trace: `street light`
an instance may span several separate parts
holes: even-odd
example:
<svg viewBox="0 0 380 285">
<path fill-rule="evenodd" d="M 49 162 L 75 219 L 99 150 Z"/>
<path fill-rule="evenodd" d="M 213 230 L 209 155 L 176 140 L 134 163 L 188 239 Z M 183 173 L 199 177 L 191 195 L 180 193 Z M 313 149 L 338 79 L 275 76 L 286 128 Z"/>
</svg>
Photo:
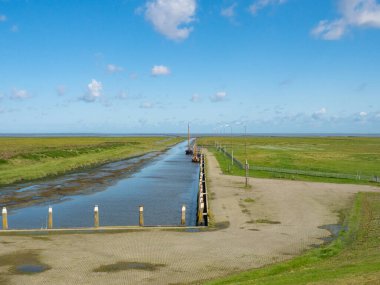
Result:
<svg viewBox="0 0 380 285">
<path fill-rule="evenodd" d="M 247 128 L 248 127 L 244 126 L 245 130 L 245 187 L 248 187 L 248 169 L 249 167 L 247 159 Z"/>
<path fill-rule="evenodd" d="M 232 167 L 234 165 L 233 152 L 233 148 L 232 133 L 232 124 L 229 125 L 229 126 L 231 130 L 230 138 L 231 140 L 231 163 Z"/>
</svg>

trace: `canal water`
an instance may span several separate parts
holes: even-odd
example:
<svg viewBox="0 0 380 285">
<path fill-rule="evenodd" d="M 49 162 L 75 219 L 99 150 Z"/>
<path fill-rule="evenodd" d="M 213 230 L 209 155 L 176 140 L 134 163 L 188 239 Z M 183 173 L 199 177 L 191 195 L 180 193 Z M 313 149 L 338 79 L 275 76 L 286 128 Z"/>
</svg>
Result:
<svg viewBox="0 0 380 285">
<path fill-rule="evenodd" d="M 53 207 L 53 219 L 55 228 L 81 227 L 93 227 L 93 210 L 95 205 L 99 206 L 100 226 L 119 226 L 138 225 L 139 214 L 138 210 L 140 205 L 144 205 L 144 221 L 146 226 L 171 225 L 180 225 L 181 210 L 182 204 L 187 205 L 186 217 L 187 225 L 194 226 L 196 222 L 196 215 L 198 184 L 199 165 L 191 162 L 191 157 L 184 155 L 188 143 L 184 142 L 173 147 L 164 153 L 152 158 L 134 173 L 126 177 L 114 177 L 114 182 L 100 191 L 90 191 L 85 194 L 68 196 L 58 200 L 49 201 L 39 204 L 9 211 L 8 216 L 9 229 L 46 228 L 48 209 L 49 205 Z M 106 168 L 117 168 L 124 163 L 130 165 L 131 159 L 109 164 L 97 171 L 102 172 Z M 37 184 L 22 188 L 22 191 L 35 191 Z M 81 172 L 80 175 L 85 176 L 90 174 L 95 175 L 93 169 L 89 173 Z M 56 179 L 60 183 L 65 179 L 61 177 Z M 64 189 L 65 183 L 60 186 Z M 50 181 L 50 186 L 55 181 Z"/>
</svg>

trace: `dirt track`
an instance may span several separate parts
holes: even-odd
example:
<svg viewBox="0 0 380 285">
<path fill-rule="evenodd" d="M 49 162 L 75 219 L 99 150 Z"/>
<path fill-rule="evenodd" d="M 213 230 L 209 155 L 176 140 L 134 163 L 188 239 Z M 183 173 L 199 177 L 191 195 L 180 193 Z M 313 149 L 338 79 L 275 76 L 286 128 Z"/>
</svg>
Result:
<svg viewBox="0 0 380 285">
<path fill-rule="evenodd" d="M 0 235 L 0 284 L 162 284 L 196 282 L 236 272 L 290 258 L 321 242 L 320 238 L 328 236 L 330 232 L 317 228 L 323 225 L 337 223 L 339 210 L 347 206 L 355 193 L 359 191 L 380 191 L 380 188 L 356 185 L 344 185 L 261 179 L 249 179 L 252 187 L 248 190 L 243 187 L 244 178 L 222 175 L 215 159 L 211 154 L 207 154 L 207 164 L 209 189 L 213 194 L 213 198 L 210 202 L 216 223 L 223 224 L 229 223 L 229 227 L 215 231 L 203 232 L 178 232 L 154 230 L 112 234 L 85 234 L 13 237 Z M 14 267 L 20 264 L 23 254 L 35 253 L 33 262 L 40 262 L 52 268 L 42 273 L 30 275 L 15 274 Z M 111 272 L 94 272 L 95 269 L 108 271 L 115 270 Z M 102 265 L 111 265 L 107 268 L 98 268 Z"/>
</svg>

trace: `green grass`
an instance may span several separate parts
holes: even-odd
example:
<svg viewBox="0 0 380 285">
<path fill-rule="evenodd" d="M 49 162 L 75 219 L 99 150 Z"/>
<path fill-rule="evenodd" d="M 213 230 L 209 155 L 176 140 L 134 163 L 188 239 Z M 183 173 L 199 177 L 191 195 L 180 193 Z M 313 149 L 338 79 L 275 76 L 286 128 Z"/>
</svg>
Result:
<svg viewBox="0 0 380 285">
<path fill-rule="evenodd" d="M 61 174 L 83 168 L 90 167 L 139 155 L 152 151 L 162 150 L 184 139 L 177 137 L 50 137 L 48 138 L 0 138 L 0 185 L 6 185 L 18 182 L 42 178 Z"/>
<path fill-rule="evenodd" d="M 380 176 L 380 138 L 335 137 L 301 137 L 297 138 L 291 137 L 247 137 L 247 156 L 249 165 L 255 166 L 297 170 L 356 175 L 359 173 L 362 176 Z M 244 163 L 245 159 L 245 138 L 241 137 L 210 137 L 198 139 L 198 144 L 208 146 L 210 150 L 214 152 L 224 172 L 236 175 L 245 175 L 244 170 L 239 169 L 236 165 L 229 170 L 231 164 L 231 160 L 223 154 L 219 152 L 214 148 L 215 142 L 224 146 L 229 153 L 233 149 L 234 157 Z M 263 171 L 250 170 L 249 176 L 264 178 L 274 178 L 298 180 L 325 182 L 372 184 L 376 184 L 363 180 L 322 177 L 301 175 Z"/>
<path fill-rule="evenodd" d="M 247 203 L 251 203 L 255 202 L 255 200 L 251 198 L 247 198 L 243 200 L 243 201 Z"/>
<path fill-rule="evenodd" d="M 360 193 L 356 195 L 353 207 L 347 216 L 345 223 L 346 230 L 341 231 L 339 237 L 330 244 L 310 251 L 301 256 L 288 261 L 231 276 L 223 279 L 211 281 L 205 284 L 213 285 L 230 284 L 258 284 L 265 285 L 274 284 L 278 285 L 297 284 L 380 284 L 380 193 Z"/>
</svg>

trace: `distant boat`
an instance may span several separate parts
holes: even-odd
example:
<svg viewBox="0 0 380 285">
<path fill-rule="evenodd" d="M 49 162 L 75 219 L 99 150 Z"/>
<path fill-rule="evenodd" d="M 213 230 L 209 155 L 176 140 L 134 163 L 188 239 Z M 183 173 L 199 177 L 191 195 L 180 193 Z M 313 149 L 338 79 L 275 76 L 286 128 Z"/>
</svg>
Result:
<svg viewBox="0 0 380 285">
<path fill-rule="evenodd" d="M 193 155 L 193 151 L 190 146 L 190 132 L 189 123 L 188 125 L 188 146 L 186 152 L 185 150 L 186 155 Z"/>
</svg>

